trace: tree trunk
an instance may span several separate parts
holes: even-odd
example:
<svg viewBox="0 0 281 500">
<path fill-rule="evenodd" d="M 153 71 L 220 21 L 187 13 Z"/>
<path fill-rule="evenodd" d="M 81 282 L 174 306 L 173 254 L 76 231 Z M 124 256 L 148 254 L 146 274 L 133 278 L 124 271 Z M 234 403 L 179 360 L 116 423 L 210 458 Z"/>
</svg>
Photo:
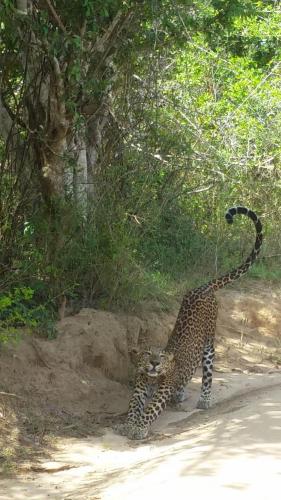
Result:
<svg viewBox="0 0 281 500">
<path fill-rule="evenodd" d="M 60 31 L 73 42 L 72 34 L 68 33 L 52 2 L 46 1 L 37 5 L 27 0 L 16 0 L 17 14 L 25 14 L 28 18 L 28 25 L 25 17 L 20 15 L 17 29 L 21 40 L 19 57 L 22 67 L 23 82 L 20 94 L 19 115 L 12 117 L 0 98 L 0 133 L 6 142 L 13 128 L 19 142 L 23 130 L 25 134 L 24 141 L 29 143 L 28 162 L 34 163 L 41 188 L 41 195 L 50 208 L 53 199 L 60 198 L 71 191 L 78 205 L 86 207 L 86 198 L 91 205 L 96 193 L 95 184 L 102 159 L 103 144 L 108 135 L 112 102 L 113 86 L 117 73 L 113 60 L 122 40 L 121 34 L 133 18 L 133 11 L 118 11 L 109 24 L 93 42 L 87 40 L 88 48 L 91 53 L 91 59 L 81 60 L 82 70 L 86 80 L 98 82 L 101 87 L 105 87 L 102 93 L 93 93 L 90 89 L 84 93 L 82 86 L 72 82 L 69 75 L 75 61 L 71 61 L 71 53 L 66 50 L 59 56 L 54 55 L 49 38 L 42 37 L 37 29 L 32 30 L 34 20 L 36 26 L 37 18 L 45 4 L 55 29 Z M 78 131 L 74 129 L 74 113 L 80 113 L 86 123 Z M 71 100 L 74 105 L 74 112 L 67 108 L 69 96 L 69 86 L 76 90 L 71 95 Z M 75 137 L 74 144 L 70 136 Z M 22 163 L 22 157 L 16 160 Z"/>
<path fill-rule="evenodd" d="M 86 143 L 84 137 L 84 133 L 76 139 L 76 160 L 74 165 L 73 180 L 73 186 L 74 198 L 77 206 L 82 209 L 84 213 L 87 209 L 87 201 L 88 197 L 87 194 L 89 189 L 88 180 L 87 150 Z"/>
</svg>

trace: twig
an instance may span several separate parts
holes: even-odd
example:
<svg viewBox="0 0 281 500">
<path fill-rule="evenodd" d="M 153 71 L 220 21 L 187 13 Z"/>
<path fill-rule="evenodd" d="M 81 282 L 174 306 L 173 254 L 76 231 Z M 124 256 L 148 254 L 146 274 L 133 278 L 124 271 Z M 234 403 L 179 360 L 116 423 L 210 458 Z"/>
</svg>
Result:
<svg viewBox="0 0 281 500">
<path fill-rule="evenodd" d="M 186 195 L 197 193 L 206 191 L 214 187 L 214 183 L 208 185 L 203 187 L 199 187 L 191 191 L 186 192 L 185 194 L 188 194 Z"/>
<path fill-rule="evenodd" d="M 280 253 L 277 254 L 267 255 L 260 257 L 260 260 L 264 260 L 269 258 L 280 257 L 281 255 Z"/>
<path fill-rule="evenodd" d="M 45 2 L 51 14 L 59 28 L 65 33 L 63 34 L 67 34 L 67 31 L 61 19 L 55 10 L 50 0 L 45 0 Z"/>
<path fill-rule="evenodd" d="M 4 391 L 0 391 L 0 396 L 2 396 L 15 397 L 20 399 L 24 399 L 23 397 L 13 393 L 9 393 Z"/>
</svg>

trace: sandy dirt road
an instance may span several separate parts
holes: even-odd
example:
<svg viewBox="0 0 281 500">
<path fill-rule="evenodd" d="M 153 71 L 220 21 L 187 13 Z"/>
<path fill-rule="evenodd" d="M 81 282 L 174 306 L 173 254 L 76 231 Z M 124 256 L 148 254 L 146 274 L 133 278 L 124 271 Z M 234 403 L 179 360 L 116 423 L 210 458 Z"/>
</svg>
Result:
<svg viewBox="0 0 281 500">
<path fill-rule="evenodd" d="M 281 483 L 281 373 L 248 375 L 239 373 L 217 374 L 214 384 L 214 406 L 206 412 L 193 409 L 198 395 L 199 377 L 192 383 L 187 401 L 183 403 L 180 410 L 167 410 L 154 426 L 152 436 L 144 442 L 133 442 L 114 434 L 109 427 L 100 438 L 74 439 L 59 442 L 51 462 L 42 462 L 37 472 L 29 471 L 13 479 L 7 478 L 1 481 L 0 500 L 46 499 L 75 500 L 112 500 L 169 499 L 173 498 L 184 499 L 196 494 L 196 498 L 239 500 L 266 500 L 272 493 L 278 497 Z"/>
</svg>

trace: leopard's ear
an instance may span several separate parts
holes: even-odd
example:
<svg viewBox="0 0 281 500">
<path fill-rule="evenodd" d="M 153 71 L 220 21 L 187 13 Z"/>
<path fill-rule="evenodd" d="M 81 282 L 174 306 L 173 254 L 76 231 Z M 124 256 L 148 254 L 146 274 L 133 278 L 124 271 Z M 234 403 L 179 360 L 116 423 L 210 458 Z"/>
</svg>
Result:
<svg viewBox="0 0 281 500">
<path fill-rule="evenodd" d="M 140 349 L 139 351 L 138 347 L 131 347 L 133 348 L 129 349 L 129 356 L 132 363 L 135 364 L 138 362 L 138 358 L 140 353 Z"/>
</svg>

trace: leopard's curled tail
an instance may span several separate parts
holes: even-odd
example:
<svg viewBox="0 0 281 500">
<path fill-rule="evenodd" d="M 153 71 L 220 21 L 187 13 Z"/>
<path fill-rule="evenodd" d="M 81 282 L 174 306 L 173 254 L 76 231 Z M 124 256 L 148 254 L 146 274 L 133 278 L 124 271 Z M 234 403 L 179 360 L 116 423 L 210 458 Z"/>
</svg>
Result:
<svg viewBox="0 0 281 500">
<path fill-rule="evenodd" d="M 212 289 L 215 291 L 219 289 L 232 282 L 244 275 L 255 261 L 260 251 L 262 244 L 263 237 L 262 230 L 262 225 L 260 220 L 257 216 L 256 213 L 246 207 L 238 206 L 229 209 L 226 214 L 225 217 L 228 223 L 231 224 L 233 223 L 233 217 L 237 214 L 241 214 L 245 215 L 250 218 L 253 222 L 255 226 L 256 232 L 256 237 L 254 246 L 251 253 L 245 261 L 240 266 L 216 279 L 212 280 L 203 287 L 207 290 Z"/>
</svg>

